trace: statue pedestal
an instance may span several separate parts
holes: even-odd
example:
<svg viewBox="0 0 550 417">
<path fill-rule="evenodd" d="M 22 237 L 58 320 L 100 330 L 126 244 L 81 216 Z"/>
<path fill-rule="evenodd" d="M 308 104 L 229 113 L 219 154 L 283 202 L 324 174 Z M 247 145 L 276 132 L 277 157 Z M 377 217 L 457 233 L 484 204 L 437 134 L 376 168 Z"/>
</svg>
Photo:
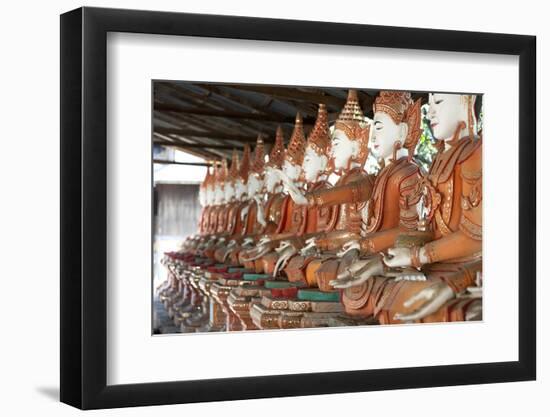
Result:
<svg viewBox="0 0 550 417">
<path fill-rule="evenodd" d="M 211 285 L 211 294 L 215 301 L 219 304 L 226 316 L 226 331 L 238 331 L 243 329 L 242 324 L 235 312 L 230 308 L 227 300 L 232 289 L 240 285 L 241 280 L 237 279 L 231 279 L 221 278 Z"/>
<path fill-rule="evenodd" d="M 227 301 L 230 308 L 235 314 L 240 321 L 243 330 L 257 330 L 258 328 L 253 322 L 250 313 L 251 303 L 258 302 L 261 298 L 262 291 L 266 292 L 263 287 L 255 286 L 240 286 L 230 291 Z"/>
<path fill-rule="evenodd" d="M 203 276 L 199 281 L 199 287 L 204 296 L 207 301 L 206 305 L 207 307 L 208 323 L 202 326 L 197 329 L 198 332 L 216 332 L 225 330 L 226 317 L 221 307 L 213 298 L 211 294 L 211 285 L 217 281 L 211 278 L 210 273 L 209 276 Z"/>
<path fill-rule="evenodd" d="M 254 325 L 262 329 L 284 329 L 328 326 L 328 320 L 338 315 L 344 310 L 339 298 L 339 291 L 325 292 L 315 289 L 299 288 L 300 284 L 283 281 L 265 281 L 265 288 L 270 290 L 271 294 L 262 296 L 261 301 L 251 304 L 250 313 Z"/>
</svg>

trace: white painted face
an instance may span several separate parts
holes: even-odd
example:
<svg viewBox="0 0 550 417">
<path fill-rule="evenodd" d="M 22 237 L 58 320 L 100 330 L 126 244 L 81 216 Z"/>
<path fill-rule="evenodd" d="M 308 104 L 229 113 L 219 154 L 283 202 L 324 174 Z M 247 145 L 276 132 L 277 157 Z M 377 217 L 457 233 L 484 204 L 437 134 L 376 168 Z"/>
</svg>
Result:
<svg viewBox="0 0 550 417">
<path fill-rule="evenodd" d="M 435 93 L 429 95 L 429 108 L 427 116 L 433 131 L 434 137 L 439 140 L 447 140 L 452 139 L 455 132 L 460 122 L 468 123 L 468 96 L 456 94 L 443 94 Z"/>
<path fill-rule="evenodd" d="M 278 175 L 277 176 L 276 168 L 269 166 L 266 167 L 265 176 L 265 183 L 266 191 L 269 193 L 273 193 L 275 189 L 276 186 L 280 184 L 280 179 Z"/>
<path fill-rule="evenodd" d="M 234 199 L 235 193 L 235 188 L 233 182 L 234 181 L 226 181 L 224 185 L 224 198 L 226 202 L 228 202 Z"/>
<path fill-rule="evenodd" d="M 402 123 L 396 124 L 388 114 L 384 112 L 376 112 L 374 116 L 374 127 L 369 146 L 372 154 L 378 160 L 384 159 L 392 155 L 394 147 L 394 144 L 397 140 L 403 144 L 408 130 L 406 123 Z"/>
<path fill-rule="evenodd" d="M 204 187 L 200 187 L 199 189 L 199 193 L 198 197 L 199 199 L 199 203 L 203 208 L 206 204 L 206 188 Z"/>
<path fill-rule="evenodd" d="M 324 155 L 319 155 L 314 151 L 312 147 L 308 146 L 305 151 L 303 164 L 302 168 L 304 175 L 305 181 L 309 183 L 313 183 L 317 181 L 318 177 L 326 170 L 328 162 L 328 158 Z"/>
<path fill-rule="evenodd" d="M 235 198 L 238 200 L 245 198 L 246 198 L 247 194 L 247 186 L 244 182 L 242 178 L 238 178 L 235 182 Z"/>
<path fill-rule="evenodd" d="M 359 145 L 357 141 L 350 140 L 342 130 L 335 129 L 332 136 L 330 156 L 334 163 L 335 170 L 346 169 L 348 166 L 350 161 L 353 157 L 357 157 L 359 150 Z"/>
<path fill-rule="evenodd" d="M 215 186 L 214 193 L 214 200 L 215 204 L 222 204 L 224 201 L 224 192 L 223 188 L 220 184 L 216 184 Z"/>
<path fill-rule="evenodd" d="M 207 205 L 211 205 L 215 203 L 215 193 L 214 186 L 211 185 L 207 187 L 206 192 L 206 197 Z"/>
<path fill-rule="evenodd" d="M 248 196 L 251 198 L 258 194 L 262 188 L 263 186 L 263 179 L 259 178 L 257 174 L 251 174 L 248 179 L 247 187 L 248 191 Z"/>
<path fill-rule="evenodd" d="M 283 164 L 283 171 L 288 178 L 294 181 L 298 180 L 301 173 L 301 167 L 300 165 L 296 165 L 292 163 L 289 161 L 285 160 Z"/>
</svg>

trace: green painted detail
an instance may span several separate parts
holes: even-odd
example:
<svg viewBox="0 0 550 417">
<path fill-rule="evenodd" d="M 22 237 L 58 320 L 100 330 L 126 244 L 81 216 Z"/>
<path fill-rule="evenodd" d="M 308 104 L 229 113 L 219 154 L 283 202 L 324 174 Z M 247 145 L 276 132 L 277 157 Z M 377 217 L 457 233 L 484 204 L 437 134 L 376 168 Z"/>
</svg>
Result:
<svg viewBox="0 0 550 417">
<path fill-rule="evenodd" d="M 228 269 L 228 272 L 231 273 L 241 272 L 245 273 L 250 272 L 250 269 L 249 269 L 242 267 L 232 267 Z"/>
<path fill-rule="evenodd" d="M 273 281 L 265 281 L 264 286 L 269 289 L 280 288 L 285 288 L 300 287 L 304 285 L 305 284 L 292 282 L 284 281 L 275 281 L 271 280 Z"/>
<path fill-rule="evenodd" d="M 323 301 L 338 302 L 340 297 L 338 291 L 328 292 L 324 292 L 319 290 L 311 289 L 302 289 L 298 291 L 297 298 L 303 301 Z"/>
<path fill-rule="evenodd" d="M 243 275 L 243 279 L 246 280 L 251 281 L 264 280 L 270 277 L 270 275 L 268 274 L 262 274 L 248 273 L 244 273 Z"/>
</svg>

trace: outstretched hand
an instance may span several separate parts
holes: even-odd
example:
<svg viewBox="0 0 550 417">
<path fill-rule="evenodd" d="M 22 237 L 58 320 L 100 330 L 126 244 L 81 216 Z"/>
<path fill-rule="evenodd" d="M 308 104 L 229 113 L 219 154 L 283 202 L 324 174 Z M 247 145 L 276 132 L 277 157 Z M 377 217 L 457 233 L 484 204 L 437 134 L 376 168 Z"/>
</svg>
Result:
<svg viewBox="0 0 550 417">
<path fill-rule="evenodd" d="M 308 202 L 303 191 L 299 189 L 296 185 L 284 172 L 280 170 L 276 170 L 279 178 L 282 182 L 286 190 L 295 203 L 299 205 L 307 205 Z"/>
<path fill-rule="evenodd" d="M 359 251 L 360 249 L 360 245 L 358 241 L 357 240 L 353 240 L 345 243 L 337 254 L 338 257 L 342 257 L 351 250 L 355 249 Z"/>
<path fill-rule="evenodd" d="M 332 287 L 338 289 L 343 289 L 363 284 L 370 278 L 373 276 L 381 274 L 384 272 L 384 266 L 381 260 L 377 258 L 373 258 L 375 259 L 361 260 L 354 263 L 343 272 L 338 275 L 337 279 L 329 282 Z"/>
<path fill-rule="evenodd" d="M 455 297 L 454 291 L 444 282 L 439 282 L 431 286 L 423 289 L 411 297 L 402 304 L 407 308 L 420 301 L 424 301 L 421 305 L 413 311 L 409 313 L 396 313 L 393 319 L 408 322 L 422 319 L 434 313 L 438 310 L 448 301 Z"/>
<path fill-rule="evenodd" d="M 311 238 L 306 240 L 306 244 L 300 251 L 300 255 L 303 256 L 307 256 L 309 253 L 314 252 L 317 247 L 315 238 Z"/>
</svg>

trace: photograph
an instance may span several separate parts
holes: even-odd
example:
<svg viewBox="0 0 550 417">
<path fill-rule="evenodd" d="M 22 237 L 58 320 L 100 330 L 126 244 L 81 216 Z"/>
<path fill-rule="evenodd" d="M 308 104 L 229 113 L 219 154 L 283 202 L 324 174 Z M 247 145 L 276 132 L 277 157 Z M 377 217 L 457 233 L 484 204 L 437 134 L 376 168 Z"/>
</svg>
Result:
<svg viewBox="0 0 550 417">
<path fill-rule="evenodd" d="M 408 91 L 364 88 L 245 84 L 179 80 L 152 80 L 152 237 L 152 334 L 231 332 L 459 322 L 483 321 L 482 202 L 483 92 Z"/>
</svg>

